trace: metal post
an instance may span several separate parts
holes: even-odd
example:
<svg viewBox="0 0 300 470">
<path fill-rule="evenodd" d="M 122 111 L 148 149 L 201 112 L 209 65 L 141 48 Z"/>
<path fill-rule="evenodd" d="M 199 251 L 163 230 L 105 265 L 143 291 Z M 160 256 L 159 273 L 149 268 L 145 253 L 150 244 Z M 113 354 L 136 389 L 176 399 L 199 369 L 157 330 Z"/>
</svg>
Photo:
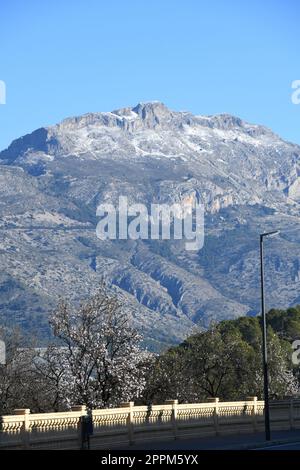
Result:
<svg viewBox="0 0 300 470">
<path fill-rule="evenodd" d="M 271 440 L 270 424 L 269 401 L 268 361 L 267 350 L 267 329 L 265 308 L 264 289 L 264 276 L 263 253 L 263 235 L 260 235 L 260 256 L 261 278 L 261 307 L 262 315 L 263 337 L 263 363 L 264 385 L 264 407 L 265 429 L 265 436 L 267 441 Z"/>
</svg>

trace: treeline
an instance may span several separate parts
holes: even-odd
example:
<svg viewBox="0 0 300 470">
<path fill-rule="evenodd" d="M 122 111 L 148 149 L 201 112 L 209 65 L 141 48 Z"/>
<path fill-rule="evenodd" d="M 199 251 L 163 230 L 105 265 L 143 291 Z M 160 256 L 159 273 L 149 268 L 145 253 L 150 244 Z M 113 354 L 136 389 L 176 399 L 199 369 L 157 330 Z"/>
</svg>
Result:
<svg viewBox="0 0 300 470">
<path fill-rule="evenodd" d="M 151 371 L 151 376 L 147 382 L 147 398 L 151 401 L 163 401 L 168 398 L 176 398 L 183 402 L 203 401 L 208 397 L 218 397 L 223 400 L 233 400 L 242 399 L 248 396 L 257 396 L 263 399 L 262 340 L 261 317 L 242 317 L 235 320 L 226 320 L 212 326 L 208 331 L 195 333 L 178 346 L 174 347 L 157 357 Z M 300 339 L 300 305 L 286 310 L 271 310 L 267 316 L 268 328 L 267 333 L 270 392 L 271 398 L 276 399 L 292 396 L 300 396 L 300 382 L 299 365 L 293 364 L 292 357 L 293 351 L 292 344 L 295 339 Z"/>
<path fill-rule="evenodd" d="M 177 399 L 181 402 L 199 402 L 211 397 L 218 397 L 223 400 L 236 400 L 255 395 L 262 399 L 263 390 L 261 317 L 244 317 L 234 320 L 227 320 L 213 326 L 207 331 L 196 331 L 181 344 L 157 355 L 140 350 L 141 336 L 130 326 L 126 312 L 115 297 L 108 293 L 104 285 L 96 294 L 77 309 L 62 301 L 50 319 L 54 341 L 45 348 L 38 348 L 32 340 L 30 347 L 18 330 L 1 329 L 0 336 L 6 342 L 6 363 L 0 366 L 0 414 L 10 414 L 14 408 L 29 408 L 34 412 L 67 410 L 73 404 L 85 404 L 90 408 L 117 406 L 120 402 L 133 400 L 139 404 L 161 403 L 168 399 Z M 295 339 L 300 339 L 300 305 L 286 310 L 271 310 L 268 314 L 268 340 L 270 392 L 272 398 L 283 398 L 289 396 L 299 396 L 300 388 L 299 366 L 292 363 L 292 344 Z"/>
</svg>

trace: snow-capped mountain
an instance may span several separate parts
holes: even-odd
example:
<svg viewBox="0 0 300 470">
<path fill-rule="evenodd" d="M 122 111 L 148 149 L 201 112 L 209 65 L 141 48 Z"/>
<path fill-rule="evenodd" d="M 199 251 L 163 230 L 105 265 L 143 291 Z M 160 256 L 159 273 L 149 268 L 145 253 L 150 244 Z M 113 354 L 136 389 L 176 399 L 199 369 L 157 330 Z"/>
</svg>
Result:
<svg viewBox="0 0 300 470">
<path fill-rule="evenodd" d="M 300 146 L 286 142 L 265 127 L 250 124 L 227 114 L 215 116 L 195 116 L 187 112 L 174 112 L 158 101 L 104 113 L 90 113 L 79 117 L 69 118 L 54 126 L 39 129 L 15 141 L 0 154 L 0 252 L 2 269 L 0 276 L 1 318 L 45 331 L 47 313 L 52 309 L 60 295 L 72 296 L 75 300 L 93 291 L 103 276 L 122 297 L 136 325 L 145 333 L 146 340 L 153 348 L 182 339 L 195 324 L 205 327 L 213 320 L 258 313 L 259 307 L 258 234 L 265 229 L 281 228 L 281 236 L 267 245 L 267 302 L 269 306 L 283 307 L 299 302 L 300 249 L 299 222 L 300 181 L 299 176 Z M 102 201 L 117 203 L 119 195 L 126 195 L 130 203 L 174 202 L 196 192 L 206 208 L 204 248 L 197 252 L 187 252 L 182 243 L 169 241 L 100 241 L 96 236 L 96 208 Z"/>
</svg>

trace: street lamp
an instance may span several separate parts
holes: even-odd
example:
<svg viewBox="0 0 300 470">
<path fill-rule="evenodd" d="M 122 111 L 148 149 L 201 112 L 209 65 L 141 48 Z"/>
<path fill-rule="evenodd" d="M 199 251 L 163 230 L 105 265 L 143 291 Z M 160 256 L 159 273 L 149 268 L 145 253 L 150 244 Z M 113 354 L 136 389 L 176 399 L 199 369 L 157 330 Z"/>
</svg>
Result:
<svg viewBox="0 0 300 470">
<path fill-rule="evenodd" d="M 270 425 L 269 400 L 269 395 L 268 372 L 268 367 L 267 344 L 267 334 L 266 315 L 265 310 L 264 287 L 264 275 L 263 252 L 263 246 L 264 238 L 276 236 L 280 232 L 277 230 L 269 232 L 260 234 L 260 261 L 261 283 L 261 306 L 262 316 L 263 338 L 263 362 L 264 384 L 264 406 L 265 428 L 265 433 L 266 439 L 268 442 L 271 438 Z"/>
</svg>

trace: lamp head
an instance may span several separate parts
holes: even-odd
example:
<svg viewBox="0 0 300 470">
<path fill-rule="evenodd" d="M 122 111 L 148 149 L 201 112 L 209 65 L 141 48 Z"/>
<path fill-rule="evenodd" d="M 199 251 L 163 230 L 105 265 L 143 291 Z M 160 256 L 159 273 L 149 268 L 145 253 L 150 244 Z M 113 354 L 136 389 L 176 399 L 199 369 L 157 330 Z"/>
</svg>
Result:
<svg viewBox="0 0 300 470">
<path fill-rule="evenodd" d="M 280 232 L 280 230 L 274 230 L 276 231 L 267 232 L 260 235 L 261 238 L 268 237 L 272 237 L 277 236 Z"/>
</svg>

